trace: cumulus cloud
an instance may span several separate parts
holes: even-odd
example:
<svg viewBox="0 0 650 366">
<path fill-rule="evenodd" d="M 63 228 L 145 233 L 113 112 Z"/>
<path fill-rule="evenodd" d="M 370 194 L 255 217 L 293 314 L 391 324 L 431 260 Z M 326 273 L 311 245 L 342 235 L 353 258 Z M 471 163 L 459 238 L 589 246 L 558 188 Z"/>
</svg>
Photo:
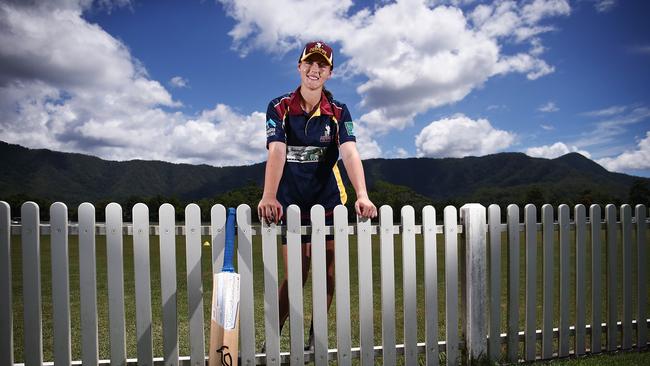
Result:
<svg viewBox="0 0 650 366">
<path fill-rule="evenodd" d="M 174 76 L 176 77 L 171 78 L 169 82 L 172 87 L 181 88 L 185 88 L 189 86 L 189 84 L 188 80 L 184 78 L 179 76 Z"/>
<path fill-rule="evenodd" d="M 571 8 L 566 0 L 533 0 L 521 5 L 514 1 L 499 1 L 492 4 L 480 4 L 469 10 L 472 1 L 429 1 L 399 0 L 352 11 L 352 1 L 327 0 L 311 3 L 293 0 L 280 0 L 271 4 L 250 0 L 219 0 L 236 23 L 229 33 L 233 40 L 233 48 L 244 56 L 253 49 L 261 49 L 271 53 L 286 52 L 296 49 L 305 41 L 322 38 L 339 44 L 339 52 L 347 57 L 345 64 L 336 66 L 348 76 L 358 76 L 365 80 L 356 88 L 362 99 L 361 105 L 366 111 L 359 120 L 378 134 L 412 125 L 414 117 L 430 109 L 460 101 L 492 76 L 510 73 L 523 73 L 530 79 L 536 79 L 554 71 L 554 67 L 538 57 L 544 51 L 539 36 L 555 28 L 543 23 L 547 18 L 570 15 Z M 507 43 L 522 44 L 529 41 L 531 47 L 530 51 L 504 55 L 502 46 Z M 465 11 L 457 7 L 461 5 L 469 9 Z"/>
<path fill-rule="evenodd" d="M 645 137 L 639 141 L 636 150 L 626 151 L 619 155 L 614 157 L 610 157 L 597 160 L 598 163 L 611 171 L 623 172 L 627 170 L 635 170 L 650 169 L 650 131 L 647 131 Z"/>
<path fill-rule="evenodd" d="M 93 6 L 91 1 L 61 1 L 48 2 L 0 2 L 0 94 L 0 139 L 29 147 L 88 153 L 111 159 L 123 160 L 136 158 L 219 165 L 230 165 L 258 162 L 265 158 L 264 114 L 257 112 L 243 115 L 222 104 L 191 117 L 174 110 L 181 106 L 159 82 L 149 78 L 144 66 L 131 55 L 127 47 L 98 26 L 86 22 L 82 17 L 83 11 Z M 96 4 L 104 9 L 129 5 L 128 1 L 113 1 L 103 0 Z"/>
<path fill-rule="evenodd" d="M 552 145 L 545 145 L 526 149 L 525 153 L 532 157 L 538 157 L 542 158 L 553 159 L 562 156 L 571 152 L 576 152 L 588 158 L 591 158 L 591 155 L 587 151 L 578 149 L 576 146 L 568 146 L 561 142 L 557 142 Z"/>
<path fill-rule="evenodd" d="M 457 115 L 452 117 L 442 119 L 432 122 L 421 131 L 416 137 L 415 142 L 417 149 L 417 156 L 424 157 L 453 157 L 478 156 L 495 153 L 506 149 L 512 145 L 516 137 L 514 133 L 494 128 L 487 119 L 474 120 L 463 115 Z"/>
<path fill-rule="evenodd" d="M 554 102 L 550 101 L 545 104 L 540 106 L 538 109 L 538 111 L 547 113 L 551 112 L 555 112 L 559 111 L 559 109 Z"/>
</svg>

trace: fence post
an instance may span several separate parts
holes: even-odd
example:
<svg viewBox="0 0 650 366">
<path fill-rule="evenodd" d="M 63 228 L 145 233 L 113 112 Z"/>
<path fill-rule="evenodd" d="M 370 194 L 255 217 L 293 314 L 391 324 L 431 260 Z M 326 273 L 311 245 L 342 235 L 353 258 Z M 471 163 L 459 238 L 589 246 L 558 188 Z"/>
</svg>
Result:
<svg viewBox="0 0 650 366">
<path fill-rule="evenodd" d="M 465 332 L 467 346 L 468 362 L 481 359 L 487 355 L 488 309 L 487 292 L 487 233 L 486 208 L 479 204 L 466 204 L 461 207 L 460 213 L 465 241 L 466 271 L 465 278 L 466 284 L 465 289 L 466 307 L 465 305 L 466 317 Z"/>
</svg>

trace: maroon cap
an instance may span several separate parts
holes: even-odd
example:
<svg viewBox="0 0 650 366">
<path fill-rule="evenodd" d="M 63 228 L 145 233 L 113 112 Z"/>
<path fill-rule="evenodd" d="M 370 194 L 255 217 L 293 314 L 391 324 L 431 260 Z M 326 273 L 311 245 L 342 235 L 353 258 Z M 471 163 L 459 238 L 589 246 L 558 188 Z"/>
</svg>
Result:
<svg viewBox="0 0 650 366">
<path fill-rule="evenodd" d="M 331 47 L 324 42 L 320 41 L 316 41 L 307 43 L 303 50 L 299 59 L 299 62 L 302 62 L 310 56 L 316 54 L 323 56 L 323 57 L 332 68 L 333 66 L 333 51 Z"/>
</svg>

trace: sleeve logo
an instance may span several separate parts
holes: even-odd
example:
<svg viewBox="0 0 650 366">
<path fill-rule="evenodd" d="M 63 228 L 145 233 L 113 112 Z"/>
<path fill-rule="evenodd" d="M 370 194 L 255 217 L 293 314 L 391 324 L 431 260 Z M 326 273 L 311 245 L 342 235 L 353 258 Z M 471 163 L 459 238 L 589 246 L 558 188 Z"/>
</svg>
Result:
<svg viewBox="0 0 650 366">
<path fill-rule="evenodd" d="M 348 135 L 353 136 L 355 136 L 354 131 L 354 126 L 352 121 L 348 121 L 350 122 L 345 122 L 344 124 Z"/>
</svg>

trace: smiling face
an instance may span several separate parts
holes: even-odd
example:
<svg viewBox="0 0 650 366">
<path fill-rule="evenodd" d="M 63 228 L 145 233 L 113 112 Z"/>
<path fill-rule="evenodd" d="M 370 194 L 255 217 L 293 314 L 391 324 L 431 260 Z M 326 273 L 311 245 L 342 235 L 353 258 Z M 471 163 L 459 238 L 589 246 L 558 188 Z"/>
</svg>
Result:
<svg viewBox="0 0 650 366">
<path fill-rule="evenodd" d="M 301 78 L 301 86 L 311 90 L 316 90 L 322 88 L 327 80 L 331 77 L 332 72 L 331 67 L 323 57 L 318 55 L 313 55 L 298 64 L 298 68 Z"/>
</svg>

